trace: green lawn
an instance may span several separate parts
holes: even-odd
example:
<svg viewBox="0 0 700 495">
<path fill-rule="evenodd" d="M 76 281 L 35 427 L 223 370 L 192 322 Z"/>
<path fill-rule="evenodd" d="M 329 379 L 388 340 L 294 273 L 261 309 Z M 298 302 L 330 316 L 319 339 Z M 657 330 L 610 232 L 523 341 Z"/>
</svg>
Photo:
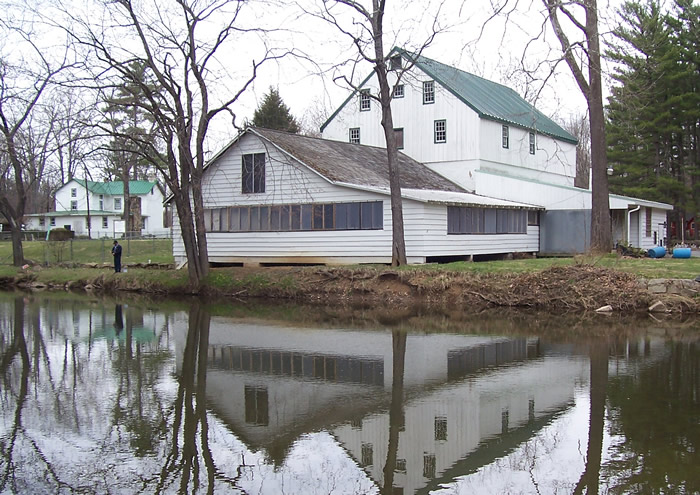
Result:
<svg viewBox="0 0 700 495">
<path fill-rule="evenodd" d="M 646 258 L 623 258 L 613 254 L 601 256 L 581 256 L 561 258 L 542 258 L 514 260 L 475 262 L 458 262 L 445 264 L 413 265 L 402 268 L 410 270 L 446 270 L 495 273 L 535 271 L 558 265 L 562 266 L 580 263 L 613 268 L 647 278 L 676 278 L 693 279 L 700 274 L 700 258 L 675 259 L 668 255 L 662 259 Z M 103 240 L 79 240 L 60 242 L 28 241 L 23 243 L 26 258 L 42 264 L 47 261 L 52 265 L 58 261 L 82 263 L 105 263 L 111 265 L 111 239 Z M 172 248 L 172 241 L 168 239 L 149 239 L 141 240 L 120 241 L 123 247 L 122 263 L 127 265 L 137 263 L 173 263 Z M 11 242 L 0 242 L 0 265 L 11 265 L 12 261 Z"/>
<path fill-rule="evenodd" d="M 113 240 L 107 239 L 93 240 L 79 239 L 70 241 L 23 241 L 24 258 L 39 263 L 73 262 L 80 263 L 112 263 L 111 249 Z M 119 240 L 123 249 L 122 264 L 153 262 L 151 263 L 173 263 L 172 246 L 172 239 Z M 2 241 L 0 245 L 0 265 L 12 264 L 12 246 L 10 241 Z"/>
<path fill-rule="evenodd" d="M 614 254 L 599 256 L 584 256 L 543 258 L 478 262 L 459 262 L 437 265 L 412 265 L 404 269 L 413 269 L 450 270 L 489 273 L 507 272 L 514 273 L 542 270 L 554 266 L 563 266 L 575 264 L 586 264 L 617 269 L 646 278 L 672 278 L 695 279 L 700 273 L 700 258 L 675 259 L 668 255 L 661 259 L 649 258 L 634 258 L 620 257 Z"/>
</svg>

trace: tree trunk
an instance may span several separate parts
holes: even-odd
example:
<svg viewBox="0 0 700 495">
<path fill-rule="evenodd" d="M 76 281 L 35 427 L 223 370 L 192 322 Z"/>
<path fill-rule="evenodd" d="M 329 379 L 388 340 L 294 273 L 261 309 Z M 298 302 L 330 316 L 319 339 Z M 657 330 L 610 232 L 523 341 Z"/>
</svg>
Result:
<svg viewBox="0 0 700 495">
<path fill-rule="evenodd" d="M 392 217 L 392 266 L 406 265 L 407 261 L 405 243 L 400 178 L 398 163 L 398 153 L 393 126 L 393 119 L 391 107 L 391 96 L 388 82 L 386 64 L 383 47 L 383 12 L 384 3 L 380 4 L 379 0 L 373 0 L 372 29 L 374 37 L 374 70 L 377 75 L 380 91 L 379 97 L 381 105 L 382 115 L 381 123 L 384 130 L 387 153 L 387 160 L 389 177 Z"/>
<path fill-rule="evenodd" d="M 592 190 L 591 248 L 592 252 L 607 253 L 612 249 L 612 237 L 609 204 L 609 194 L 607 170 L 607 147 L 605 131 L 605 120 L 603 106 L 600 49 L 598 28 L 597 5 L 596 0 L 587 0 L 586 19 L 586 27 L 588 39 L 590 92 L 587 96 L 591 131 Z"/>
<path fill-rule="evenodd" d="M 21 224 L 13 219 L 10 220 L 11 226 L 11 235 L 13 251 L 13 265 L 17 267 L 22 266 L 25 262 L 23 254 L 22 232 L 21 228 Z"/>
</svg>

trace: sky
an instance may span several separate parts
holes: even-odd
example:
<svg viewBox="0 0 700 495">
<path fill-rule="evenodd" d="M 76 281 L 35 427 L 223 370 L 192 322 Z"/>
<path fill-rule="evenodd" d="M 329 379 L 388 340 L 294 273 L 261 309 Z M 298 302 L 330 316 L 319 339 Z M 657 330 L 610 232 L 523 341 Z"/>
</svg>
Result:
<svg viewBox="0 0 700 495">
<path fill-rule="evenodd" d="M 448 1 L 445 6 L 434 2 L 405 2 L 387 2 L 395 7 L 387 16 L 392 32 L 385 38 L 385 53 L 394 45 L 416 49 L 426 37 L 426 26 L 430 26 L 436 11 L 440 8 L 439 21 L 443 29 L 422 54 L 428 57 L 506 85 L 532 101 L 532 95 L 543 87 L 540 81 L 534 81 L 529 87 L 522 74 L 515 70 L 521 65 L 524 47 L 542 26 L 541 2 L 534 0 L 519 3 L 520 12 L 512 14 L 507 22 L 503 17 L 487 21 L 490 6 L 488 0 L 475 0 L 467 2 Z M 287 41 L 310 56 L 320 67 L 313 67 L 308 63 L 290 58 L 268 66 L 261 71 L 252 88 L 237 107 L 237 114 L 251 118 L 257 105 L 270 86 L 277 87 L 282 98 L 297 118 L 301 120 L 310 108 L 322 106 L 330 113 L 340 105 L 350 93 L 348 87 L 334 82 L 334 75 L 352 75 L 350 67 L 332 69 L 332 65 L 355 53 L 347 38 L 336 28 L 308 16 L 293 19 L 289 24 L 295 30 L 300 22 L 303 28 L 288 34 Z M 561 62 L 556 73 L 544 87 L 536 100 L 536 106 L 545 113 L 561 121 L 586 112 L 585 101 L 567 66 Z M 531 44 L 525 62 L 530 68 L 544 59 L 559 58 L 558 42 L 549 34 L 543 41 Z M 601 32 L 607 32 L 614 23 L 614 4 L 600 1 Z M 355 69 L 354 81 L 361 80 L 370 73 L 371 67 L 366 64 Z"/>
</svg>

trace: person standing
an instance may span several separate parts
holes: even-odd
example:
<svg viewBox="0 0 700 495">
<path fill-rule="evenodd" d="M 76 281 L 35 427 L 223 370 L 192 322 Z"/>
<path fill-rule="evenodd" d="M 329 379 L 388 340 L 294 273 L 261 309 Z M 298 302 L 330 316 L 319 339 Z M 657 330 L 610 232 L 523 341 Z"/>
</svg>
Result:
<svg viewBox="0 0 700 495">
<path fill-rule="evenodd" d="M 122 246 L 115 240 L 111 251 L 114 259 L 114 267 L 115 273 L 121 272 L 121 264 Z"/>
</svg>

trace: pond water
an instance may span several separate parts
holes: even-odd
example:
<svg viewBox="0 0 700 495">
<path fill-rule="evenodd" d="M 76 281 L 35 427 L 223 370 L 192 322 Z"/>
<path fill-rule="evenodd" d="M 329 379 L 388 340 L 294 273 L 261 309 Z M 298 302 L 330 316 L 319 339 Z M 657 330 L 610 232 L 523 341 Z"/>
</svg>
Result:
<svg viewBox="0 0 700 495">
<path fill-rule="evenodd" d="M 196 300 L 158 301 L 137 298 L 115 299 L 93 295 L 0 293 L 0 493 L 45 494 L 217 493 L 222 494 L 339 494 L 700 493 L 700 322 L 592 316 L 588 318 L 501 312 L 471 315 L 455 308 L 432 310 L 416 307 L 388 312 L 386 307 L 341 308 L 297 306 L 273 302 L 204 304 Z"/>
</svg>

